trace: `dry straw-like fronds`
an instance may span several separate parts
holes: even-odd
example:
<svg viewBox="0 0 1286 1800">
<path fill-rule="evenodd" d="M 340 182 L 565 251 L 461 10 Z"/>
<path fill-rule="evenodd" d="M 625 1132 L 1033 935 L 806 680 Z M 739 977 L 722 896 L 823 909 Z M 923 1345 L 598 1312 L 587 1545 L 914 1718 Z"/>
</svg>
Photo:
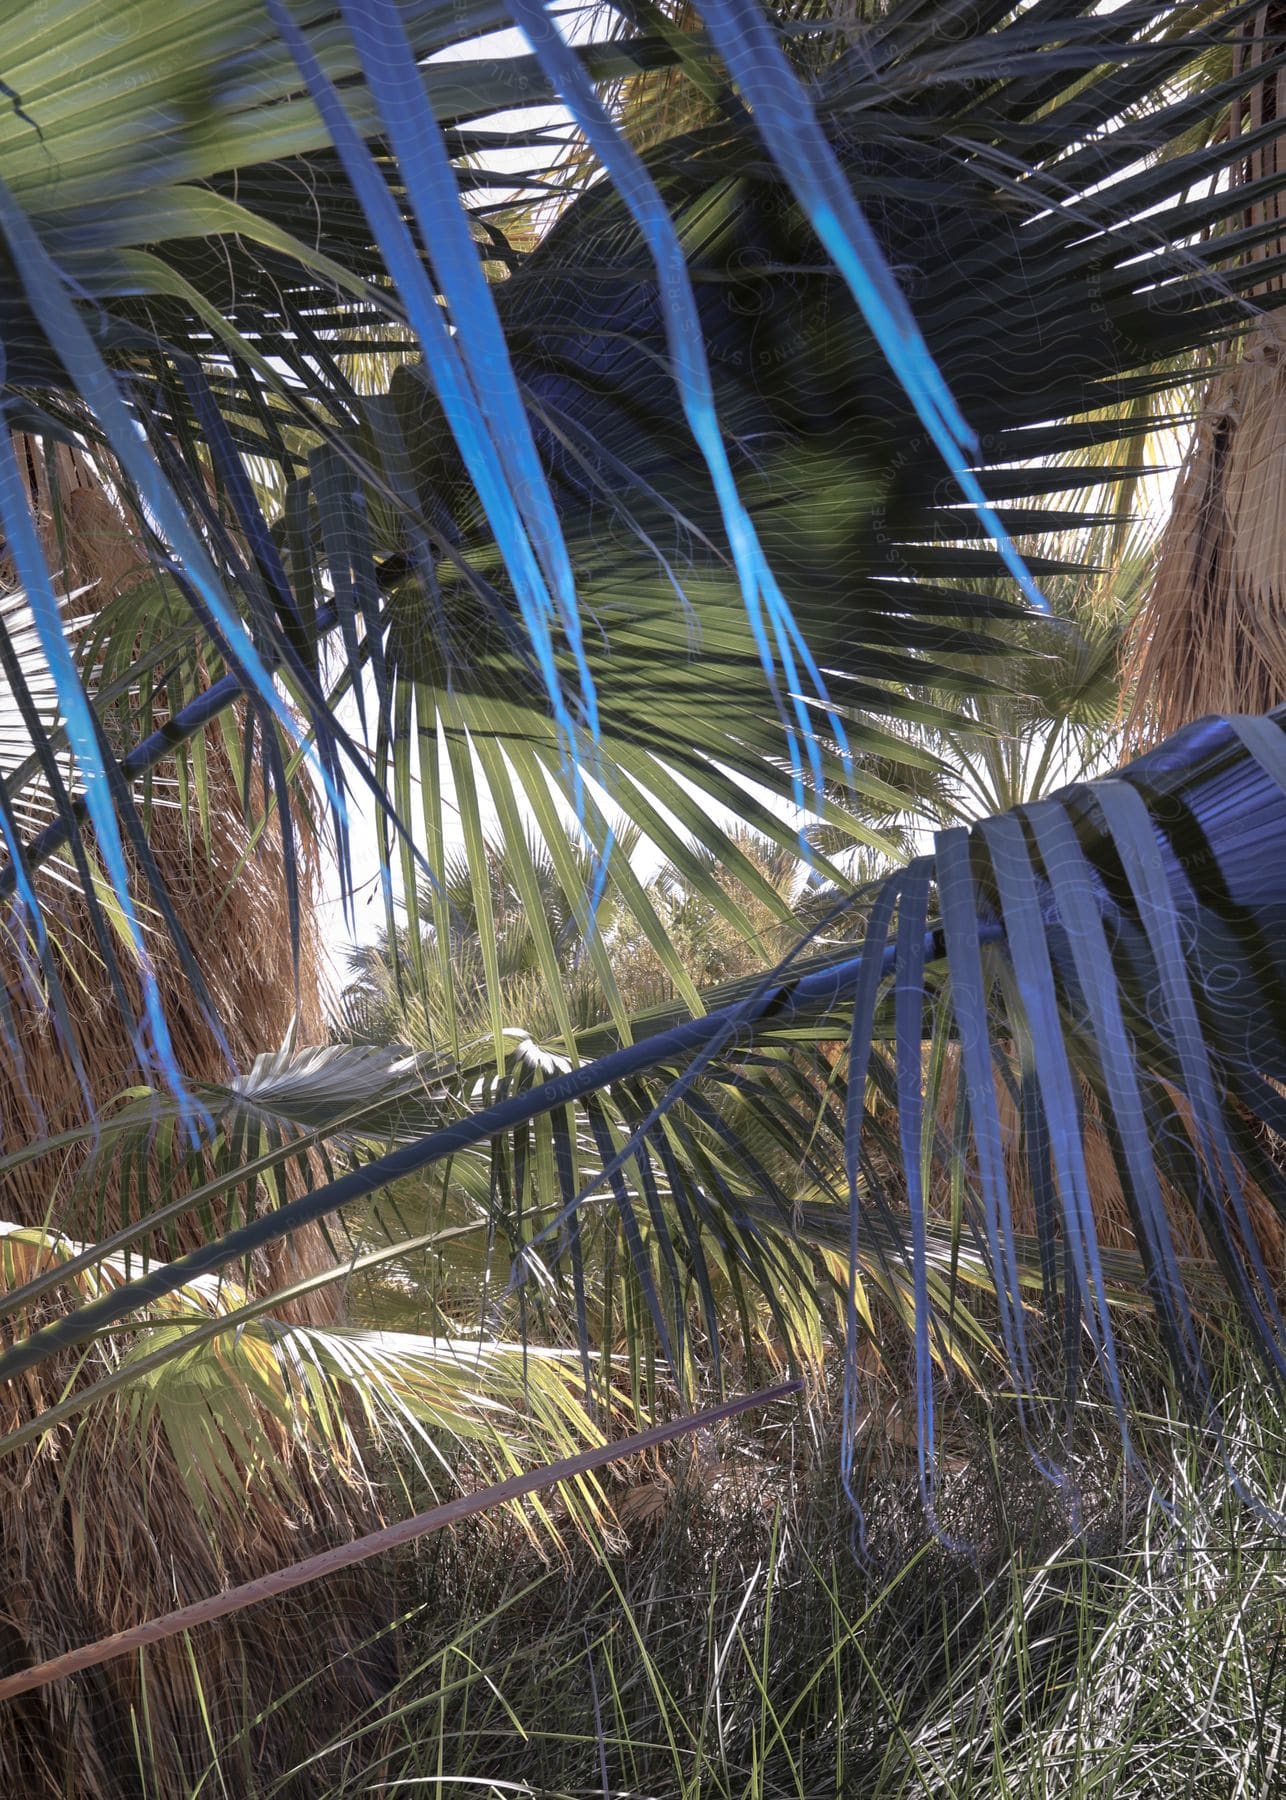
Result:
<svg viewBox="0 0 1286 1800">
<path fill-rule="evenodd" d="M 79 1436 L 70 1468 L 66 1427 L 0 1464 L 0 1665 L 8 1671 L 253 1577 L 367 1529 L 379 1516 L 371 1491 L 351 1470 L 279 1445 L 291 1480 L 248 1482 L 237 1528 L 224 1511 L 213 1533 L 163 1435 L 153 1428 L 142 1441 L 103 1426 Z M 293 1762 L 310 1733 L 367 1705 L 391 1673 L 391 1645 L 345 1656 L 387 1621 L 390 1609 L 379 1571 L 363 1568 L 327 1588 L 204 1631 L 189 1649 L 182 1641 L 16 1702 L 0 1717 L 0 1795 L 68 1794 L 103 1800 L 139 1793 L 139 1757 L 152 1768 L 150 1792 L 182 1795 L 210 1758 L 210 1741 L 226 1745 L 264 1707 L 309 1675 L 307 1698 L 272 1713 L 245 1739 L 255 1778 Z M 157 789 L 171 798 L 147 811 L 149 845 L 242 1069 L 295 1028 L 304 1043 L 321 1033 L 317 946 L 307 899 L 315 873 L 303 835 L 305 902 L 298 982 L 290 948 L 280 834 L 270 819 L 254 847 L 231 762 L 214 736 L 206 748 L 210 834 L 175 804 L 176 769 L 158 770 Z M 19 444 L 38 525 L 58 588 L 96 611 L 148 575 L 146 554 L 85 456 L 60 447 L 52 472 L 30 439 Z M 140 1079 L 137 1063 L 95 948 L 84 899 L 66 870 L 50 869 L 40 879 L 79 1055 L 98 1108 Z M 85 1107 L 66 1048 L 34 998 L 16 945 L 0 941 L 0 965 L 21 1053 L 0 1062 L 0 1095 L 7 1149 L 85 1124 Z M 97 1218 L 75 1217 L 77 1154 L 63 1152 L 10 1168 L 0 1180 L 0 1214 L 25 1226 L 53 1225 L 90 1237 L 118 1226 L 123 1203 L 118 1179 L 96 1186 Z M 193 1081 L 225 1081 L 229 1072 L 173 946 L 155 921 L 149 945 L 176 1056 Z M 0 1430 L 13 1429 L 88 1378 L 73 1355 L 5 1393 Z M 334 1263 L 319 1227 L 277 1248 L 255 1275 L 267 1292 Z M 333 1322 L 339 1289 L 331 1285 L 294 1302 L 290 1317 L 301 1324 Z M 190 1249 L 204 1233 L 201 1219 L 180 1220 L 167 1248 Z M 260 1408 L 259 1428 L 275 1429 Z"/>
<path fill-rule="evenodd" d="M 1080 1093 L 1084 1125 L 1082 1145 L 1095 1231 L 1102 1251 L 1137 1254 L 1138 1241 L 1100 1104 L 1088 1086 L 1082 1083 Z M 1035 1244 L 1039 1225 L 1018 1101 L 1006 1082 L 997 1077 L 995 1092 L 1015 1234 Z M 1286 1231 L 1273 1201 L 1243 1172 L 1248 1216 L 1266 1267 L 1280 1269 L 1286 1266 Z M 1208 1265 L 1210 1252 L 1190 1198 L 1162 1182 L 1161 1189 L 1171 1237 L 1178 1255 L 1194 1264 Z M 945 1138 L 951 1138 L 959 1095 L 960 1059 L 954 1045 L 945 1056 L 936 1115 Z M 1167 1089 L 1177 1125 L 1189 1133 L 1195 1149 L 1200 1139 L 1185 1098 L 1173 1088 Z M 930 1201 L 933 1216 L 949 1220 L 951 1200 L 948 1182 L 940 1179 Z"/>
<path fill-rule="evenodd" d="M 1139 621 L 1136 656 L 1137 682 L 1129 731 L 1136 742 L 1159 740 L 1195 718 L 1214 713 L 1259 713 L 1286 699 L 1286 314 L 1278 312 L 1263 318 L 1252 331 L 1239 361 L 1222 371 L 1210 385 L 1158 551 L 1156 573 Z"/>
<path fill-rule="evenodd" d="M 357 1520 L 372 1517 L 359 1467 L 332 1458 L 323 1471 L 304 1441 L 263 1408 L 244 1405 L 240 1414 L 254 1417 L 260 1452 L 239 1509 L 224 1492 L 216 1514 L 196 1504 L 191 1473 L 180 1465 L 160 1406 L 131 1421 L 110 1410 L 56 1427 L 0 1469 L 0 1662 L 13 1673 L 186 1601 L 195 1601 L 347 1538 Z M 366 1569 L 302 1603 L 279 1602 L 179 1641 L 6 1704 L 0 1723 L 0 1794 L 115 1799 L 146 1791 L 175 1796 L 191 1792 L 216 1743 L 226 1745 L 242 1732 L 247 1794 L 267 1775 L 289 1765 L 332 1729 L 337 1711 L 371 1703 L 393 1674 L 393 1644 L 380 1634 L 392 1610 L 377 1571 Z M 71 1353 L 29 1375 L 0 1397 L 0 1431 L 8 1432 L 102 1373 L 102 1358 L 117 1353 L 105 1344 L 88 1360 Z M 36 1231 L 3 1230 L 4 1287 L 20 1285 L 61 1254 L 61 1246 Z M 57 1305 L 9 1321 L 5 1343 L 61 1310 Z M 289 1706 L 254 1717 L 300 1683 L 306 1684 Z M 140 1760 L 149 1771 L 150 1787 L 140 1785 Z"/>
<path fill-rule="evenodd" d="M 1209 383 L 1158 552 L 1153 585 L 1138 618 L 1131 674 L 1137 679 L 1127 732 L 1136 746 L 1158 741 L 1199 716 L 1264 712 L 1286 699 L 1286 317 L 1279 275 L 1257 283 L 1247 293 L 1264 311 Z M 1236 71 L 1247 76 L 1247 93 L 1231 107 L 1226 130 L 1234 140 L 1286 115 L 1286 6 L 1277 1 L 1247 18 L 1236 51 Z M 1257 194 L 1235 221 L 1253 240 L 1245 258 L 1251 264 L 1278 256 L 1286 220 L 1286 139 L 1279 134 L 1250 148 L 1232 176 Z"/>
</svg>

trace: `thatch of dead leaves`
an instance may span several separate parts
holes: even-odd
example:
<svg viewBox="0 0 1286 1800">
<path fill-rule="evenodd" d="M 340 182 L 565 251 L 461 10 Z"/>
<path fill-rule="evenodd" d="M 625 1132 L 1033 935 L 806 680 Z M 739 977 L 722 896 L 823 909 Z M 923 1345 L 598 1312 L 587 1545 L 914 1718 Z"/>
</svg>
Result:
<svg viewBox="0 0 1286 1800">
<path fill-rule="evenodd" d="M 1207 389 L 1158 553 L 1154 580 L 1139 617 L 1131 672 L 1138 677 L 1128 726 L 1135 744 L 1159 741 L 1193 719 L 1212 714 L 1261 713 L 1286 700 L 1286 330 L 1280 283 L 1269 281 L 1250 291 L 1253 302 L 1264 309 L 1238 349 L 1230 350 Z M 1231 111 L 1227 128 L 1234 138 L 1286 113 L 1286 61 L 1281 51 L 1286 5 L 1260 7 L 1246 22 L 1238 51 L 1239 67 L 1249 77 L 1246 95 Z M 1238 219 L 1247 230 L 1271 228 L 1286 213 L 1286 141 L 1279 137 L 1249 152 L 1234 177 L 1266 188 Z M 1277 254 L 1281 239 L 1265 235 L 1248 254 L 1251 262 Z"/>
<path fill-rule="evenodd" d="M 369 1490 L 353 1471 L 323 1466 L 286 1444 L 277 1446 L 287 1488 L 256 1477 L 237 1527 L 209 1528 L 162 1439 L 151 1436 L 145 1450 L 114 1435 L 105 1413 L 67 1466 L 65 1426 L 0 1464 L 0 1664 L 6 1673 L 258 1575 L 369 1528 L 374 1513 Z M 314 1676 L 301 1701 L 279 1709 L 246 1742 L 260 1774 L 294 1761 L 308 1745 L 310 1720 L 350 1715 L 388 1675 L 388 1650 L 342 1657 L 387 1619 L 379 1575 L 366 1569 L 351 1573 L 343 1593 L 330 1586 L 264 1607 L 145 1653 L 143 1675 L 137 1659 L 125 1659 L 9 1704 L 0 1725 L 0 1795 L 60 1794 L 108 1800 L 140 1793 L 138 1738 L 155 1794 L 182 1794 L 218 1744 L 306 1676 Z M 151 808 L 148 841 L 208 985 L 239 1069 L 279 1043 L 296 1020 L 301 1044 L 320 1039 L 318 948 L 305 903 L 298 978 L 292 961 L 279 836 L 271 823 L 239 871 L 250 837 L 230 763 L 212 734 L 208 747 L 211 841 L 173 805 Z M 55 529 L 39 449 L 27 441 L 25 463 L 47 552 L 64 592 L 93 583 L 82 604 L 96 606 L 146 570 L 142 552 L 83 457 L 60 449 L 60 524 Z M 50 911 L 77 1048 L 99 1109 L 141 1077 L 95 949 L 85 904 L 73 883 L 46 875 L 37 888 Z M 84 1100 L 49 1016 L 34 1005 L 13 942 L 2 941 L 0 975 L 8 988 L 21 1054 L 0 1064 L 0 1098 L 8 1148 L 85 1124 Z M 224 1082 L 230 1073 L 162 929 L 152 929 L 150 949 L 177 1060 L 193 1081 Z M 0 1214 L 12 1221 L 82 1233 L 87 1222 L 69 1215 L 78 1159 L 65 1153 L 24 1164 L 0 1177 Z M 0 1431 L 9 1431 L 90 1378 L 71 1355 L 42 1366 L 0 1398 Z M 319 1228 L 309 1228 L 265 1257 L 255 1285 L 273 1289 L 334 1262 Z M 325 1324 L 336 1316 L 333 1286 L 293 1304 L 296 1322 Z M 203 1234 L 200 1220 L 180 1220 L 168 1251 L 191 1249 Z M 120 1184 L 109 1177 L 100 1230 L 120 1224 Z M 10 1320 L 11 1338 L 41 1320 Z"/>
<path fill-rule="evenodd" d="M 323 1466 L 277 1419 L 258 1413 L 259 1455 L 244 1479 L 243 1505 L 197 1503 L 191 1474 L 179 1468 L 158 1415 L 128 1426 L 109 1410 L 51 1429 L 30 1457 L 20 1453 L 0 1467 L 0 1557 L 5 1597 L 0 1606 L 0 1652 L 6 1671 L 57 1655 L 350 1538 L 364 1516 L 362 1471 L 350 1461 Z M 216 1746 L 241 1766 L 247 1795 L 328 1739 L 336 1722 L 378 1698 L 394 1675 L 395 1651 L 385 1627 L 390 1609 L 377 1571 L 351 1570 L 323 1588 L 261 1605 L 198 1632 L 148 1649 L 143 1660 L 125 1657 L 7 1703 L 0 1731 L 0 1793 L 5 1795 L 180 1796 L 193 1791 Z M 58 1397 L 87 1387 L 116 1356 L 109 1342 L 77 1366 L 73 1357 L 28 1373 L 0 1398 L 0 1432 L 17 1428 Z M 5 1286 L 25 1281 L 49 1263 L 46 1245 L 8 1235 L 4 1247 Z M 4 1335 L 6 1343 L 59 1312 L 57 1303 L 14 1317 Z M 313 1791 L 302 1783 L 282 1791 L 302 1795 Z"/>
</svg>

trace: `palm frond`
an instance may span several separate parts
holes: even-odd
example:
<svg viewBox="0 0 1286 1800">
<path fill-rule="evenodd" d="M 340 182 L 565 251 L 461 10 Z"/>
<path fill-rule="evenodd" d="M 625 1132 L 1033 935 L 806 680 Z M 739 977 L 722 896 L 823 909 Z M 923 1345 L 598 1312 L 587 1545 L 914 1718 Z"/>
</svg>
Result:
<svg viewBox="0 0 1286 1800">
<path fill-rule="evenodd" d="M 1115 1310 L 1122 1266 L 1102 1254 L 1084 1151 L 1088 1095 L 1130 1216 L 1136 1265 L 1190 1403 L 1209 1409 L 1200 1323 L 1215 1279 L 1237 1304 L 1272 1370 L 1286 1373 L 1278 1278 L 1285 1207 L 1280 1166 L 1285 1062 L 1280 1024 L 1282 847 L 1286 842 L 1286 718 L 1204 722 L 1110 779 L 1072 787 L 1010 813 L 939 833 L 934 850 L 884 882 L 871 901 L 863 952 L 781 971 L 736 1002 L 542 1079 L 534 1066 L 471 1114 L 365 1165 L 35 1332 L 0 1358 L 2 1379 L 115 1324 L 143 1303 L 407 1176 L 492 1146 L 483 1181 L 517 1210 L 514 1274 L 526 1283 L 566 1257 L 583 1283 L 590 1221 L 616 1219 L 620 1249 L 670 1368 L 682 1372 L 691 1303 L 717 1343 L 715 1285 L 744 1270 L 771 1311 L 778 1343 L 804 1350 L 810 1334 L 799 1307 L 817 1275 L 798 1239 L 791 1196 L 772 1175 L 772 1155 L 801 1156 L 848 1238 L 848 1266 L 840 1281 L 852 1355 L 859 1295 L 872 1258 L 915 1333 L 922 1478 L 931 1504 L 935 1438 L 932 1364 L 944 1356 L 943 1317 L 970 1331 L 958 1307 L 958 1247 L 943 1266 L 931 1210 L 934 1170 L 946 1160 L 954 1171 L 955 1241 L 987 1275 L 998 1310 L 999 1342 L 1033 1437 L 1040 1439 L 1048 1370 L 1074 1373 L 1083 1347 L 1123 1411 Z M 1036 1229 L 1038 1295 L 1029 1250 L 1020 1254 L 998 1108 L 998 1080 L 1013 1094 Z M 926 1092 L 925 1050 L 960 1058 L 954 1115 L 939 1131 Z M 845 1035 L 851 1049 L 818 1089 L 791 1060 L 794 1051 Z M 1176 1207 L 1210 1263 L 1207 1270 L 1176 1253 Z M 529 1173 L 542 1171 L 558 1210 L 541 1195 L 522 1222 Z M 582 1350 L 588 1349 L 584 1288 L 577 1287 Z"/>
<path fill-rule="evenodd" d="M 1157 151 L 1226 104 L 1187 77 L 1236 32 L 1241 13 L 1142 6 L 1111 17 L 1066 0 L 1030 21 L 982 5 L 963 14 L 947 57 L 918 6 L 893 7 L 854 54 L 809 19 L 791 20 L 793 67 L 768 54 L 742 69 L 748 96 L 765 79 L 818 150 L 805 169 L 769 105 L 747 115 L 720 87 L 711 120 L 635 153 L 588 87 L 709 55 L 705 39 L 619 29 L 570 49 L 542 30 L 534 53 L 476 67 L 431 59 L 475 18 L 426 3 L 385 9 L 379 56 L 361 17 L 210 2 L 163 74 L 155 57 L 179 27 L 158 17 L 143 38 L 109 46 L 87 10 L 68 17 L 66 35 L 35 32 L 7 76 L 17 100 L 0 131 L 13 285 L 9 416 L 39 444 L 90 444 L 115 460 L 124 515 L 200 626 L 209 686 L 127 751 L 114 802 L 153 765 L 243 695 L 269 743 L 298 730 L 280 695 L 301 708 L 332 799 L 354 782 L 416 833 L 395 857 L 409 906 L 442 869 L 451 781 L 478 855 L 469 791 L 516 792 L 539 821 L 569 798 L 601 858 L 610 844 L 589 778 L 669 856 L 686 854 L 669 813 L 709 849 L 728 848 L 707 802 L 730 803 L 785 843 L 793 828 L 746 798 L 748 781 L 795 801 L 806 778 L 863 783 L 867 758 L 900 755 L 883 721 L 931 716 L 923 691 L 959 692 L 960 664 L 1011 610 L 997 535 L 1086 526 L 1059 460 L 1081 443 L 1129 438 L 1138 396 L 1168 391 L 1176 357 L 1226 335 L 1250 315 L 1220 176 L 1274 137 L 1270 120 L 1233 145 L 1211 129 L 1178 159 Z M 498 231 L 476 157 L 499 107 L 566 100 L 607 178 L 581 186 L 533 251 L 514 251 L 505 280 L 484 282 L 474 237 L 494 256 Z M 382 393 L 358 392 L 340 365 L 364 348 L 410 354 Z M 374 767 L 335 714 L 338 695 L 370 685 Z M 881 347 L 884 312 L 926 347 L 904 391 Z M 505 140 L 530 151 L 533 178 L 559 164 L 541 121 Z M 483 410 L 449 382 L 484 365 L 500 373 Z M 657 254 L 682 275 L 685 363 Z M 732 34 L 761 26 L 719 11 L 705 23 L 736 64 Z M 835 238 L 810 185 L 815 164 L 847 229 Z M 705 419 L 704 379 L 720 436 L 677 424 L 677 404 Z M 967 459 L 947 391 L 986 450 Z M 78 719 L 80 685 L 63 671 L 63 712 Z M 862 833 L 852 810 L 825 809 L 836 831 Z M 990 345 L 1006 338 L 1007 377 L 996 381 Z M 413 247 L 432 219 L 432 269 Z M 940 475 L 949 445 L 963 490 Z M 978 521 L 974 480 L 997 510 Z M 110 156 L 93 136 L 110 111 Z M 1107 130 L 1146 115 L 1146 133 Z"/>
<path fill-rule="evenodd" d="M 238 1282 L 226 1278 L 198 1279 L 176 1288 L 135 1325 L 129 1340 L 103 1341 L 60 1417 L 82 1415 L 67 1449 L 69 1480 L 74 1481 L 86 1434 L 112 1441 L 119 1455 L 140 1456 L 160 1435 L 194 1502 L 212 1526 L 235 1529 L 238 1516 L 269 1493 L 299 1505 L 298 1456 L 321 1459 L 364 1490 L 391 1468 L 407 1481 L 503 1480 L 535 1442 L 546 1454 L 565 1455 L 603 1438 L 581 1404 L 581 1361 L 574 1353 L 468 1338 L 434 1338 L 368 1327 L 291 1325 L 250 1301 Z M 0 1263 L 7 1292 L 25 1286 L 45 1269 L 71 1266 L 73 1290 L 85 1297 L 104 1296 L 127 1282 L 127 1264 L 102 1255 L 87 1269 L 81 1246 L 57 1233 L 0 1223 Z M 94 1404 L 117 1394 L 106 1424 Z"/>
</svg>

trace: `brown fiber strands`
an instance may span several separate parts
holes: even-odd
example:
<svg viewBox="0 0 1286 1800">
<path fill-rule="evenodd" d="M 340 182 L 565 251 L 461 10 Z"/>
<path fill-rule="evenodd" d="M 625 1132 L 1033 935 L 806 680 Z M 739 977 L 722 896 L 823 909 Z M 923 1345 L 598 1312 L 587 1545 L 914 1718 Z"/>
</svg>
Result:
<svg viewBox="0 0 1286 1800">
<path fill-rule="evenodd" d="M 379 1517 L 365 1473 L 272 1438 L 274 1476 L 244 1467 L 239 1507 L 202 1512 L 160 1429 L 125 1431 L 109 1405 L 0 1463 L 0 1672 L 14 1672 L 266 1573 L 369 1528 Z M 342 1576 L 303 1603 L 276 1602 L 204 1633 L 191 1652 L 181 1639 L 21 1699 L 0 1720 L 0 1796 L 76 1795 L 79 1800 L 123 1800 L 141 1793 L 138 1742 L 144 1743 L 151 1794 L 187 1794 L 219 1745 L 240 1741 L 248 1791 L 294 1764 L 336 1721 L 371 1702 L 389 1680 L 395 1652 L 387 1634 L 373 1651 L 359 1647 L 386 1629 L 391 1612 L 381 1575 L 370 1569 Z M 210 842 L 177 809 L 174 765 L 159 770 L 148 836 L 173 904 L 202 969 L 239 1067 L 280 1044 L 298 1013 L 300 1043 L 319 1042 L 318 952 L 306 898 L 298 992 L 287 931 L 280 839 L 271 828 L 237 873 L 250 838 L 237 784 L 216 730 L 208 735 Z M 89 586 L 76 605 L 95 610 L 149 575 L 140 546 L 85 458 L 63 449 L 52 475 L 31 439 L 18 445 L 46 552 L 61 591 Z M 74 871 L 65 859 L 40 875 L 79 1051 L 99 1110 L 141 1077 L 96 955 Z M 32 1001 L 11 945 L 0 940 L 0 979 L 7 985 L 22 1057 L 0 1059 L 0 1096 L 7 1148 L 85 1124 L 83 1100 L 48 1016 Z M 63 1152 L 9 1170 L 0 1180 L 0 1218 L 25 1226 L 52 1226 L 92 1242 L 151 1202 L 115 1170 L 87 1208 L 75 1185 L 83 1154 Z M 177 1057 L 193 1081 L 224 1081 L 229 1075 L 158 921 L 151 929 L 152 954 Z M 9 1431 L 100 1374 L 111 1344 L 44 1366 L 0 1395 L 0 1431 Z M 321 1232 L 314 1229 L 262 1259 L 252 1284 L 260 1293 L 333 1263 Z M 327 1323 L 335 1316 L 335 1287 L 297 1303 L 299 1322 Z M 212 1223 L 190 1217 L 153 1254 L 191 1248 Z M 11 1342 L 65 1304 L 57 1297 L 0 1331 Z M 9 1286 L 37 1271 L 37 1252 L 12 1248 Z M 272 1705 L 308 1676 L 315 1677 L 289 1706 Z"/>
</svg>

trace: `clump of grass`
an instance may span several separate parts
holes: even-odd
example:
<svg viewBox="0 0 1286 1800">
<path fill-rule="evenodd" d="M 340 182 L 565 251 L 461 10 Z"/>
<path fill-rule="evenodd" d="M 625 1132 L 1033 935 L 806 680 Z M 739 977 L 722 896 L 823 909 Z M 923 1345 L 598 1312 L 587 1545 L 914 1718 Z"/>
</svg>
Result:
<svg viewBox="0 0 1286 1800">
<path fill-rule="evenodd" d="M 1149 1496 L 1116 1547 L 1082 1540 L 1010 1569 L 983 1587 L 955 1630 L 967 1653 L 955 1659 L 934 1703 L 922 1709 L 868 1791 L 1019 1800 L 1063 1796 L 1193 1796 L 1195 1800 L 1267 1800 L 1286 1791 L 1286 1539 L 1272 1513 L 1286 1512 L 1286 1428 L 1274 1390 L 1255 1370 L 1239 1367 L 1237 1387 L 1223 1410 L 1226 1435 L 1238 1473 L 1268 1506 L 1263 1510 L 1236 1497 L 1211 1435 L 1158 1418 L 1143 1421 L 1154 1450 L 1163 1438 L 1174 1452 L 1165 1486 Z"/>
</svg>

